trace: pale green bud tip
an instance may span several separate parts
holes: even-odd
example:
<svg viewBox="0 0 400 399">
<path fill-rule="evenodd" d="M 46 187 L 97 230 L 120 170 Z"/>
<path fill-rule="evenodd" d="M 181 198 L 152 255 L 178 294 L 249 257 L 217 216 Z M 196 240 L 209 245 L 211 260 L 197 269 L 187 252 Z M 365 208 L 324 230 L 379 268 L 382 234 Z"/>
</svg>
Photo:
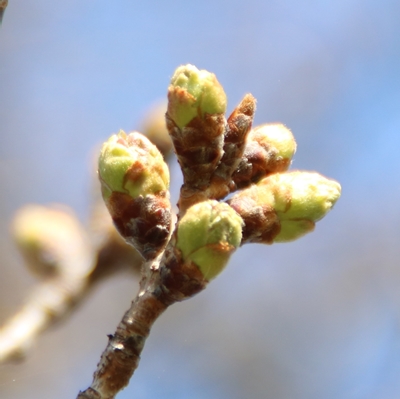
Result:
<svg viewBox="0 0 400 399">
<path fill-rule="evenodd" d="M 168 108 L 168 114 L 178 127 L 182 128 L 188 124 L 194 117 L 199 116 L 203 117 L 205 113 L 210 114 L 221 114 L 225 113 L 227 105 L 227 100 L 226 95 L 221 85 L 214 74 L 204 70 L 198 70 L 195 66 L 188 64 L 177 68 L 171 80 L 168 92 L 168 97 L 169 101 Z"/>
<path fill-rule="evenodd" d="M 268 147 L 273 147 L 277 152 L 277 156 L 283 159 L 291 159 L 296 151 L 296 143 L 293 135 L 289 129 L 282 124 L 278 123 L 272 124 L 267 124 L 256 127 L 251 133 L 249 137 L 256 141 L 258 141 L 260 145 Z"/>
<path fill-rule="evenodd" d="M 273 206 L 278 216 L 281 223 L 281 229 L 279 234 L 275 238 L 274 242 L 293 240 L 313 230 L 315 222 L 324 217 L 332 208 L 341 195 L 341 187 L 338 182 L 326 178 L 317 173 L 313 172 L 294 171 L 289 173 L 278 173 L 270 176 L 260 181 L 259 186 L 273 195 Z"/>
<path fill-rule="evenodd" d="M 102 193 L 106 201 L 113 192 L 125 193 L 136 199 L 139 195 L 155 194 L 161 191 L 167 190 L 169 185 L 169 170 L 161 154 L 155 145 L 151 143 L 148 139 L 138 132 L 133 132 L 128 135 L 121 130 L 119 133 L 110 137 L 108 141 L 104 143 L 100 153 L 98 167 L 99 177 L 102 184 Z"/>
<path fill-rule="evenodd" d="M 202 273 L 206 280 L 210 280 L 217 276 L 223 269 L 227 263 L 231 254 L 241 244 L 243 220 L 228 204 L 219 202 L 214 200 L 208 200 L 194 205 L 190 207 L 180 221 L 178 226 L 177 237 L 177 246 L 181 251 L 183 260 L 195 263 Z"/>
</svg>

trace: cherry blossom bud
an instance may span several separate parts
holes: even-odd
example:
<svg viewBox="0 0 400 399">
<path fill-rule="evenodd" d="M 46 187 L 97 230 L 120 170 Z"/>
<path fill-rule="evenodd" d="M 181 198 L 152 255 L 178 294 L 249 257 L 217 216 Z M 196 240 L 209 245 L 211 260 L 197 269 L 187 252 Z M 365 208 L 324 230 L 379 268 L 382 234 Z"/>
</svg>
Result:
<svg viewBox="0 0 400 399">
<path fill-rule="evenodd" d="M 99 176 L 102 188 L 102 195 L 116 227 L 125 240 L 136 248 L 146 260 L 156 256 L 164 247 L 169 236 L 171 220 L 171 214 L 168 190 L 169 182 L 169 173 L 168 168 L 160 152 L 148 139 L 138 132 L 127 134 L 122 131 L 118 134 L 112 136 L 103 146 L 100 154 L 98 168 Z"/>
<path fill-rule="evenodd" d="M 202 117 L 206 114 L 224 114 L 226 110 L 227 100 L 225 92 L 213 73 L 203 70 L 199 70 L 194 66 L 189 64 L 183 65 L 177 68 L 172 78 L 168 91 L 168 113 L 171 118 L 179 128 L 183 128 L 194 118 L 199 116 Z"/>
<path fill-rule="evenodd" d="M 290 130 L 283 125 L 278 123 L 261 125 L 257 127 L 248 134 L 246 145 L 242 159 L 232 177 L 234 182 L 238 188 L 248 187 L 252 183 L 258 182 L 260 179 L 273 173 L 286 171 L 290 165 L 293 156 L 296 150 L 296 143 Z"/>
<path fill-rule="evenodd" d="M 224 137 L 226 122 L 224 115 L 227 103 L 226 96 L 222 87 L 213 74 L 204 70 L 199 70 L 192 65 L 179 66 L 173 76 L 168 91 L 168 107 L 166 115 L 167 128 L 172 139 L 175 151 L 182 170 L 184 180 L 178 205 L 182 215 L 187 208 L 196 203 L 210 198 L 205 192 L 208 188 L 213 175 L 223 155 Z"/>
<path fill-rule="evenodd" d="M 274 240 L 276 242 L 282 242 L 294 240 L 313 230 L 316 222 L 321 219 L 331 210 L 341 194 L 341 187 L 339 183 L 333 180 L 327 178 L 315 172 L 295 171 L 289 173 L 275 174 L 263 180 L 260 185 L 273 192 L 275 203 L 274 207 L 281 223 L 281 230 Z"/>
<path fill-rule="evenodd" d="M 332 208 L 340 196 L 341 190 L 340 184 L 333 180 L 328 179 L 315 172 L 293 171 L 295 172 L 279 173 L 273 174 L 261 180 L 257 184 L 235 194 L 229 202 L 230 206 L 243 218 L 245 225 L 243 229 L 243 243 L 248 242 L 272 243 L 290 241 L 298 238 L 314 229 L 315 223 L 326 215 Z"/>
<path fill-rule="evenodd" d="M 176 246 L 181 251 L 181 255 L 184 262 L 193 262 L 200 270 L 206 280 L 210 280 L 217 276 L 223 269 L 227 263 L 230 256 L 241 243 L 242 235 L 242 226 L 243 222 L 241 218 L 229 205 L 212 200 L 208 200 L 197 204 L 189 208 L 178 224 L 177 239 Z"/>
</svg>

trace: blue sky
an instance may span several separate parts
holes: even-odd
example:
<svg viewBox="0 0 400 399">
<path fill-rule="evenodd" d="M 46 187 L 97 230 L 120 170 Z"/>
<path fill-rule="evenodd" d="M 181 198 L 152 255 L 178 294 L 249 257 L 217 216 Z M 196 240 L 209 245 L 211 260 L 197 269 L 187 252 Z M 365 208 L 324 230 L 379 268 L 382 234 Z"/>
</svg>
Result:
<svg viewBox="0 0 400 399">
<path fill-rule="evenodd" d="M 290 127 L 299 144 L 292 168 L 318 171 L 341 182 L 344 192 L 334 211 L 310 235 L 290 245 L 242 247 L 227 271 L 197 298 L 169 310 L 151 336 L 138 373 L 121 397 L 165 397 L 254 398 L 395 399 L 400 388 L 399 314 L 399 216 L 400 76 L 400 4 L 394 0 L 284 1 L 221 1 L 186 2 L 74 0 L 67 2 L 13 0 L 7 8 L 0 31 L 0 176 L 1 248 L 10 246 L 6 227 L 15 209 L 28 202 L 61 202 L 73 207 L 83 221 L 89 212 L 90 166 L 94 147 L 121 128 L 127 131 L 138 127 L 146 108 L 166 95 L 169 79 L 177 65 L 191 63 L 215 73 L 227 92 L 230 111 L 248 91 L 259 100 L 255 124 L 279 121 Z M 88 383 L 102 347 L 133 294 L 135 283 L 116 279 L 98 290 L 73 318 L 44 337 L 40 344 L 54 345 L 52 353 L 39 345 L 32 359 L 19 368 L 0 368 L 0 392 L 13 399 L 24 398 L 34 386 L 40 398 L 68 397 Z M 0 291 L 7 286 L 30 287 L 31 280 L 19 284 L 13 270 L 20 261 L 13 250 L 2 257 Z M 86 344 L 77 344 L 77 327 L 86 320 L 101 318 L 105 308 L 109 310 L 100 325 L 87 323 Z M 15 289 L 12 298 L 16 307 L 25 294 Z M 52 385 L 31 377 L 51 374 Z M 56 347 L 61 338 L 69 345 L 67 350 Z M 180 176 L 173 179 L 173 190 L 177 192 Z M 104 296 L 117 297 L 111 306 Z"/>
</svg>

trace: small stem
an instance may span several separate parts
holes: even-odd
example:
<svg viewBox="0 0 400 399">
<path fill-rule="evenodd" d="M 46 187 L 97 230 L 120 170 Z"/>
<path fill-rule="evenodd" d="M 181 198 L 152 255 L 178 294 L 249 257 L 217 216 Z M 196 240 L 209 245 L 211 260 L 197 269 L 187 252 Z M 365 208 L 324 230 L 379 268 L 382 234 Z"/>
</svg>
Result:
<svg viewBox="0 0 400 399">
<path fill-rule="evenodd" d="M 78 394 L 77 399 L 113 399 L 120 390 L 127 386 L 131 377 L 138 366 L 143 348 L 152 326 L 155 321 L 172 302 L 165 297 L 160 291 L 159 274 L 158 269 L 152 272 L 150 276 L 145 276 L 141 283 L 141 288 L 135 299 L 133 300 L 130 308 L 125 314 L 118 326 L 114 335 L 110 335 L 108 344 L 102 355 L 99 363 L 93 377 L 93 381 L 90 387 L 84 391 Z"/>
</svg>

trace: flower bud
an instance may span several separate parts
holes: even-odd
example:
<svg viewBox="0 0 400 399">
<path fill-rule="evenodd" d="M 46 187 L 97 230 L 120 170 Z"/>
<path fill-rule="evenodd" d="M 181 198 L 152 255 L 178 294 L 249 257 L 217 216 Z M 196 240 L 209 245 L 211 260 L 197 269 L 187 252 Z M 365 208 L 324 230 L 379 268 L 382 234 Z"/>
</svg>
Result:
<svg viewBox="0 0 400 399">
<path fill-rule="evenodd" d="M 111 136 L 107 142 L 102 147 L 99 159 L 99 177 L 102 184 L 103 197 L 108 198 L 112 192 L 118 192 L 125 193 L 135 198 L 141 195 L 154 194 L 168 189 L 169 185 L 169 170 L 159 150 L 148 139 L 138 132 L 133 132 L 128 135 L 121 130 L 119 134 Z"/>
<path fill-rule="evenodd" d="M 313 230 L 316 222 L 326 215 L 333 206 L 340 196 L 341 190 L 339 183 L 328 179 L 314 172 L 295 171 L 286 173 L 276 173 L 259 181 L 257 185 L 252 186 L 234 195 L 229 203 L 244 220 L 243 239 L 242 243 L 247 242 L 256 242 L 267 243 L 291 241 Z"/>
<path fill-rule="evenodd" d="M 176 155 L 182 170 L 184 183 L 181 189 L 180 201 L 178 205 L 181 213 L 185 212 L 191 205 L 209 198 L 205 191 L 209 188 L 212 177 L 223 155 L 224 135 L 226 125 L 225 114 L 227 99 L 222 87 L 217 80 L 215 75 L 204 70 L 199 70 L 190 64 L 178 68 L 172 78 L 168 91 L 168 109 L 166 115 L 167 128 L 172 139 Z"/>
<path fill-rule="evenodd" d="M 145 137 L 136 131 L 128 135 L 121 131 L 118 135 L 113 135 L 103 146 L 100 154 L 98 167 L 99 177 L 102 188 L 102 195 L 116 227 L 125 240 L 136 248 L 146 260 L 157 255 L 166 243 L 169 235 L 171 219 L 170 205 L 168 196 L 169 176 L 168 168 L 159 150 Z"/>
<path fill-rule="evenodd" d="M 274 242 L 283 242 L 293 240 L 313 230 L 316 222 L 324 217 L 332 208 L 341 195 L 341 187 L 339 183 L 333 180 L 328 179 L 315 172 L 294 171 L 289 173 L 275 174 L 261 181 L 260 185 L 273 192 L 275 203 L 274 207 L 281 223 L 281 229 L 279 233 L 275 238 Z"/>
<path fill-rule="evenodd" d="M 227 103 L 226 95 L 215 75 L 205 70 L 199 70 L 194 66 L 189 64 L 183 65 L 177 68 L 172 78 L 168 91 L 168 113 L 170 117 L 179 128 L 183 128 L 194 118 L 198 116 L 202 117 L 206 114 L 225 114 Z"/>
<path fill-rule="evenodd" d="M 179 222 L 177 230 L 177 239 L 176 246 L 181 251 L 181 255 L 184 262 L 193 262 L 200 270 L 206 280 L 210 280 L 217 276 L 223 269 L 227 263 L 231 254 L 240 245 L 242 237 L 242 228 L 243 222 L 241 218 L 229 205 L 212 200 L 209 200 L 196 204 L 189 208 L 186 213 Z"/>
<path fill-rule="evenodd" d="M 278 123 L 261 125 L 257 127 L 248 134 L 246 146 L 242 159 L 232 177 L 234 182 L 238 188 L 243 188 L 248 186 L 252 183 L 257 182 L 264 177 L 274 173 L 286 171 L 290 165 L 293 156 L 296 150 L 296 143 L 291 131 L 283 125 Z"/>
</svg>

